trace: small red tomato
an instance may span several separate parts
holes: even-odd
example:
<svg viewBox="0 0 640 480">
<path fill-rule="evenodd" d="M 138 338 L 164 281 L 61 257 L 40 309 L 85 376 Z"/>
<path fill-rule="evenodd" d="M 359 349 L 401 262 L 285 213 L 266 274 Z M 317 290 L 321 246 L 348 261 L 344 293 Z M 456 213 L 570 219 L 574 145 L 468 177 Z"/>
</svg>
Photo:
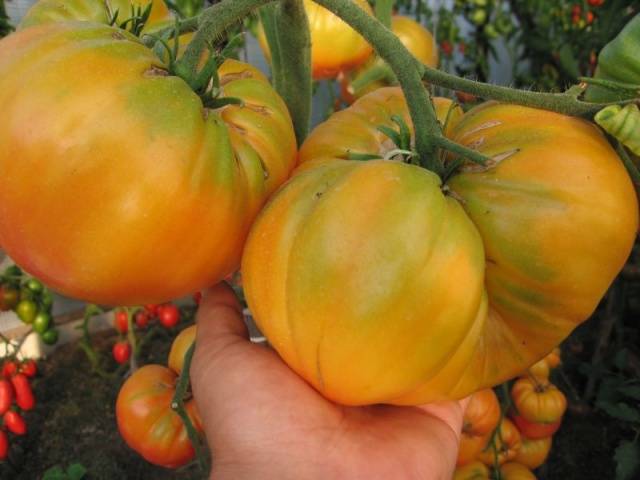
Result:
<svg viewBox="0 0 640 480">
<path fill-rule="evenodd" d="M 156 316 L 158 313 L 159 305 L 155 304 L 149 304 L 144 306 L 145 310 L 152 316 Z"/>
<path fill-rule="evenodd" d="M 125 341 L 121 341 L 123 342 L 118 342 L 113 346 L 112 353 L 115 360 L 118 364 L 123 364 L 129 360 L 131 353 L 131 347 L 129 343 Z"/>
<path fill-rule="evenodd" d="M 179 321 L 180 317 L 180 313 L 178 308 L 173 304 L 169 303 L 164 305 L 160 307 L 158 314 L 159 320 L 162 325 L 166 328 L 171 328 L 175 326 Z"/>
<path fill-rule="evenodd" d="M 4 414 L 11 406 L 13 402 L 14 393 L 13 388 L 10 382 L 6 379 L 0 379 L 0 415 Z"/>
<path fill-rule="evenodd" d="M 141 310 L 142 311 L 138 311 L 135 315 L 135 322 L 138 328 L 143 329 L 147 327 L 149 323 L 150 319 L 149 313 L 147 311 Z"/>
<path fill-rule="evenodd" d="M 114 317 L 114 327 L 119 333 L 126 334 L 128 331 L 128 315 L 126 311 L 122 310 L 116 310 Z"/>
<path fill-rule="evenodd" d="M 7 458 L 9 449 L 9 442 L 7 433 L 3 430 L 0 430 L 0 460 L 4 460 Z"/>
<path fill-rule="evenodd" d="M 453 47 L 451 43 L 449 41 L 445 40 L 441 42 L 440 47 L 443 53 L 447 56 L 451 55 L 453 51 Z"/>
<path fill-rule="evenodd" d="M 28 379 L 23 373 L 18 373 L 11 378 L 11 382 L 14 387 L 16 404 L 23 410 L 27 411 L 33 409 L 35 405 L 35 399 Z"/>
<path fill-rule="evenodd" d="M 19 368 L 20 373 L 24 373 L 26 376 L 31 378 L 35 376 L 37 372 L 37 366 L 36 362 L 32 359 L 28 359 L 21 364 L 20 369 Z"/>
<path fill-rule="evenodd" d="M 11 377 L 17 372 L 18 368 L 16 362 L 12 361 L 8 361 L 6 362 L 5 362 L 2 368 L 2 376 L 6 378 L 10 378 Z"/>
<path fill-rule="evenodd" d="M 588 0 L 588 5 L 596 7 L 601 6 L 604 4 L 604 0 Z"/>
<path fill-rule="evenodd" d="M 201 301 L 202 297 L 202 293 L 199 291 L 193 294 L 193 299 L 197 306 L 198 305 L 199 305 Z"/>
<path fill-rule="evenodd" d="M 589 11 L 588 11 L 586 15 L 586 20 L 587 24 L 590 24 L 594 22 L 595 16 L 593 12 Z"/>
<path fill-rule="evenodd" d="M 10 410 L 5 413 L 3 418 L 4 424 L 9 431 L 17 435 L 24 435 L 27 430 L 25 421 L 19 413 L 13 410 Z"/>
<path fill-rule="evenodd" d="M 573 6 L 571 11 L 573 16 L 579 16 L 582 12 L 582 8 L 581 6 L 576 4 L 576 5 Z"/>
</svg>

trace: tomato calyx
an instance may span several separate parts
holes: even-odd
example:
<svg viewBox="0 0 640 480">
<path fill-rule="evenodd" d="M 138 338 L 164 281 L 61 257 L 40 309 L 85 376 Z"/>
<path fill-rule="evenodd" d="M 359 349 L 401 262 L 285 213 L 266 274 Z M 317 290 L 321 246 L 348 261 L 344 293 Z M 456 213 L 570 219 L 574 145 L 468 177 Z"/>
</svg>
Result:
<svg viewBox="0 0 640 480">
<path fill-rule="evenodd" d="M 120 13 L 119 9 L 113 10 L 109 2 L 104 2 L 107 12 L 108 24 L 111 26 L 116 26 L 133 34 L 134 35 L 139 37 L 149 19 L 153 5 L 153 2 L 149 2 L 145 7 L 131 5 L 130 17 L 120 22 L 119 19 Z"/>
</svg>

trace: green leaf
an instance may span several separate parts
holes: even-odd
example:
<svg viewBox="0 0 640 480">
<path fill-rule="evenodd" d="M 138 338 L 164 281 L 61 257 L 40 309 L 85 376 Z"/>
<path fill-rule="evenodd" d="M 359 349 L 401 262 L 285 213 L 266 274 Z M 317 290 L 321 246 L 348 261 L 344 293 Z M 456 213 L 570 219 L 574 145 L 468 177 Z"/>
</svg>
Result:
<svg viewBox="0 0 640 480">
<path fill-rule="evenodd" d="M 627 404 L 622 402 L 615 404 L 602 401 L 604 402 L 597 402 L 596 406 L 605 412 L 610 416 L 626 422 L 635 422 L 640 423 L 640 412 Z"/>
<path fill-rule="evenodd" d="M 637 472 L 640 465 L 640 447 L 637 443 L 626 441 L 628 442 L 623 442 L 616 448 L 614 456 L 616 463 L 616 480 L 627 480 L 633 478 L 635 473 Z"/>
<path fill-rule="evenodd" d="M 560 48 L 559 55 L 559 62 L 562 69 L 569 75 L 575 79 L 577 79 L 580 75 L 579 63 L 573 52 L 571 45 L 565 44 Z"/>
<path fill-rule="evenodd" d="M 45 472 L 43 476 L 43 480 L 66 480 L 67 476 L 60 466 L 54 466 L 49 469 Z"/>
<path fill-rule="evenodd" d="M 78 463 L 74 463 L 69 466 L 67 470 L 67 475 L 69 480 L 80 480 L 87 474 L 87 469 L 83 465 Z"/>
</svg>

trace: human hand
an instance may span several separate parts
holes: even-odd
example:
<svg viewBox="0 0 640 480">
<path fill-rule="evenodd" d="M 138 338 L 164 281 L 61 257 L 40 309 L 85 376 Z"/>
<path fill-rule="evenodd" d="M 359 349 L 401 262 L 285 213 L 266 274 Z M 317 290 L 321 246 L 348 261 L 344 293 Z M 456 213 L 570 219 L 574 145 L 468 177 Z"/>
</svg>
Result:
<svg viewBox="0 0 640 480">
<path fill-rule="evenodd" d="M 237 298 L 227 285 L 220 284 L 205 293 L 198 312 L 196 347 L 190 375 L 195 398 L 212 452 L 213 462 L 211 477 L 216 480 L 306 480 L 323 479 L 412 480 L 451 479 L 458 450 L 464 402 L 450 402 L 414 407 L 399 407 L 384 405 L 361 407 L 345 407 L 328 401 L 287 366 L 273 350 L 250 342 Z"/>
</svg>

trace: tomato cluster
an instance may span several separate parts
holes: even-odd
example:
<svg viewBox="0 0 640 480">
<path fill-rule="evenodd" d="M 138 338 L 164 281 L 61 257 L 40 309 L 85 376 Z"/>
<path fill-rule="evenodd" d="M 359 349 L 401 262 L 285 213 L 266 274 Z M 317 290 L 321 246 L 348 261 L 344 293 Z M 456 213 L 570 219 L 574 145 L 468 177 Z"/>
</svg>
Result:
<svg viewBox="0 0 640 480">
<path fill-rule="evenodd" d="M 0 460 L 5 460 L 8 456 L 10 446 L 8 433 L 20 436 L 25 435 L 27 431 L 27 425 L 23 417 L 24 412 L 32 410 L 35 406 L 36 402 L 29 380 L 37 374 L 37 366 L 34 360 L 30 359 L 18 361 L 13 358 L 6 358 L 2 364 L 2 373 L 0 377 L 0 416 L 1 420 L 0 435 Z"/>
<path fill-rule="evenodd" d="M 52 315 L 53 297 L 51 293 L 38 279 L 26 277 L 20 268 L 14 265 L 6 268 L 0 276 L 0 311 L 13 310 L 23 323 L 30 326 L 40 337 L 43 342 L 48 345 L 56 344 L 58 338 L 58 331 L 55 327 Z"/>
<path fill-rule="evenodd" d="M 560 349 L 555 349 L 551 353 L 524 372 L 512 385 L 509 399 L 504 397 L 502 406 L 492 389 L 483 389 L 473 394 L 464 416 L 463 429 L 454 480 L 490 479 L 490 469 L 500 470 L 502 479 L 519 478 L 526 480 L 536 478 L 531 471 L 539 467 L 546 461 L 552 445 L 552 436 L 559 428 L 566 406 L 566 398 L 549 380 L 549 371 L 560 364 Z"/>
</svg>

